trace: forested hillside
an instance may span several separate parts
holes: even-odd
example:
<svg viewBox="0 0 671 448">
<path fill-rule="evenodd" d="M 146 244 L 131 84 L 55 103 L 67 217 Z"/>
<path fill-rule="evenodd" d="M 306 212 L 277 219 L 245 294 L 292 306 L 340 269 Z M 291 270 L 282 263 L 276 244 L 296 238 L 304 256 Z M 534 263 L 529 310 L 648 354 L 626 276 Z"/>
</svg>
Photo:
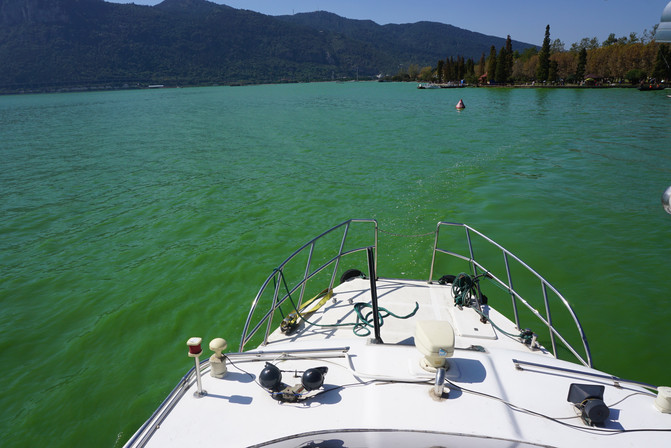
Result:
<svg viewBox="0 0 671 448">
<path fill-rule="evenodd" d="M 380 52 L 394 55 L 401 62 L 420 66 L 430 65 L 441 59 L 460 56 L 476 60 L 492 46 L 499 48 L 505 44 L 507 38 L 489 36 L 445 24 L 424 21 L 410 24 L 395 24 L 379 25 L 371 21 L 347 19 L 328 12 L 320 12 L 296 14 L 291 16 L 283 16 L 277 17 L 289 23 L 304 25 L 319 30 L 342 35 L 347 38 L 369 43 L 374 49 Z M 514 49 L 521 52 L 527 48 L 536 48 L 533 45 L 511 40 Z"/>
<path fill-rule="evenodd" d="M 369 21 L 350 20 L 324 12 L 280 17 L 274 17 L 200 0 L 166 0 L 154 7 L 108 3 L 101 0 L 3 0 L 0 4 L 0 91 L 26 91 L 59 88 L 148 84 L 189 85 L 303 81 L 393 75 L 404 67 L 434 65 L 437 60 L 458 55 L 476 58 L 493 46 L 499 47 L 506 41 L 502 38 L 482 35 L 448 25 L 426 22 L 403 25 L 379 25 Z M 522 51 L 532 45 L 513 41 L 516 50 Z"/>
</svg>

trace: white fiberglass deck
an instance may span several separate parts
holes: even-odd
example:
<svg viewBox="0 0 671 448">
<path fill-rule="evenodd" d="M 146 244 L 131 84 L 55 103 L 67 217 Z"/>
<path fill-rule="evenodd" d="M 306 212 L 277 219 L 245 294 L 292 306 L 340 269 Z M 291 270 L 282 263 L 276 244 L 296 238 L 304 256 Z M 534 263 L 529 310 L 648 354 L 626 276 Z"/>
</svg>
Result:
<svg viewBox="0 0 671 448">
<path fill-rule="evenodd" d="M 419 305 L 415 315 L 406 319 L 386 317 L 381 328 L 382 344 L 371 343 L 371 337 L 355 336 L 351 326 L 338 327 L 302 326 L 293 335 L 287 336 L 277 331 L 269 337 L 269 343 L 249 355 L 231 354 L 226 377 L 218 380 L 209 375 L 209 366 L 203 366 L 203 388 L 208 394 L 201 398 L 194 397 L 195 380 L 190 377 L 188 390 L 167 402 L 142 431 L 159 426 L 149 438 L 138 437 L 127 446 L 173 447 L 190 446 L 354 447 L 505 446 L 671 446 L 671 414 L 660 413 L 653 405 L 655 395 L 637 386 L 615 385 L 613 381 L 583 375 L 577 372 L 598 372 L 587 367 L 558 360 L 543 350 L 532 350 L 517 340 L 499 333 L 472 309 L 455 307 L 449 286 L 416 281 L 378 279 L 379 306 L 399 316 L 409 315 Z M 438 320 L 449 322 L 455 330 L 455 349 L 447 375 L 449 397 L 438 400 L 429 394 L 435 376 L 420 367 L 421 354 L 413 344 L 417 321 Z M 300 384 L 300 373 L 311 367 L 328 366 L 322 392 L 310 400 L 296 403 L 280 403 L 256 382 L 267 360 L 282 369 L 282 381 L 289 385 Z M 371 301 L 369 280 L 355 279 L 336 287 L 333 298 L 309 319 L 316 324 L 352 323 L 356 321 L 353 303 Z M 610 416 L 603 428 L 586 427 L 566 398 L 571 383 L 605 384 L 604 400 L 610 408 Z M 517 332 L 513 324 L 493 309 L 485 307 L 491 320 L 506 332 Z M 297 355 L 290 352 L 300 349 L 333 349 L 348 348 L 340 357 L 334 357 L 333 352 Z M 574 370 L 569 372 L 528 366 L 518 369 L 512 359 Z"/>
</svg>

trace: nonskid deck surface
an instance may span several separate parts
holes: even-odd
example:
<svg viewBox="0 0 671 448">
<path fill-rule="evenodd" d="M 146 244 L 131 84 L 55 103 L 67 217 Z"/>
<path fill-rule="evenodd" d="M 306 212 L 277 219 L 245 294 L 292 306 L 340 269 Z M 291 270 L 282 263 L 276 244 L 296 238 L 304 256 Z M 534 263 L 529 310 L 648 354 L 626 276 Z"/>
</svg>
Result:
<svg viewBox="0 0 671 448">
<path fill-rule="evenodd" d="M 364 445 L 341 444 L 336 446 L 413 446 L 407 442 L 419 434 L 436 446 L 447 443 L 450 437 L 466 437 L 459 446 L 483 446 L 476 437 L 483 437 L 493 446 L 625 446 L 643 441 L 650 446 L 671 446 L 671 432 L 603 433 L 610 430 L 664 428 L 671 430 L 671 415 L 655 411 L 653 404 L 654 396 L 637 387 L 615 387 L 612 382 L 572 373 L 537 368 L 518 370 L 512 359 L 586 372 L 592 369 L 556 359 L 543 350 L 532 350 L 513 338 L 500 334 L 472 309 L 455 307 L 450 287 L 425 282 L 381 279 L 377 283 L 379 306 L 399 316 L 406 317 L 419 305 L 414 315 L 404 318 L 386 317 L 381 328 L 382 344 L 371 343 L 371 336 L 355 336 L 351 326 L 328 327 L 303 324 L 292 336 L 275 331 L 265 346 L 253 351 L 259 355 L 244 357 L 231 354 L 226 377 L 218 380 L 210 376 L 208 366 L 203 371 L 203 388 L 208 394 L 201 398 L 194 397 L 195 380 L 190 380 L 190 387 L 165 416 L 147 446 L 191 446 L 214 443 L 218 446 L 265 446 L 269 440 L 286 440 L 273 446 L 295 446 L 320 440 L 358 440 L 351 434 L 358 434 L 366 441 Z M 447 375 L 449 396 L 438 401 L 429 393 L 435 376 L 420 367 L 421 354 L 414 345 L 415 326 L 421 320 L 442 320 L 450 323 L 455 331 L 455 349 Z M 299 384 L 301 373 L 311 367 L 328 366 L 323 387 L 312 399 L 296 403 L 279 403 L 257 381 L 267 361 L 282 370 L 282 381 L 288 385 Z M 332 299 L 308 319 L 313 325 L 355 323 L 354 303 L 370 301 L 369 280 L 355 279 L 338 286 Z M 602 384 L 606 386 L 604 401 L 611 406 L 611 416 L 604 429 L 588 428 L 578 417 L 567 397 L 570 383 Z M 346 356 L 316 359 L 290 353 L 296 349 L 331 349 L 349 346 Z M 490 307 L 488 316 L 507 332 L 515 332 L 514 324 Z M 292 441 L 294 435 L 312 433 Z M 260 352 L 273 352 L 273 356 L 261 356 Z M 382 436 L 397 431 L 396 437 Z"/>
</svg>

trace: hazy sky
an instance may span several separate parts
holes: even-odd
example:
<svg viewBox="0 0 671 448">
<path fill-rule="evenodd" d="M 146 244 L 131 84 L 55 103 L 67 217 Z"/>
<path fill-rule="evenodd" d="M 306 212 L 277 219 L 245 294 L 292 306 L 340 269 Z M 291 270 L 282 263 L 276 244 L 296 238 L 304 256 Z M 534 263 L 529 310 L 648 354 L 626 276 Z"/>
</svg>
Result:
<svg viewBox="0 0 671 448">
<path fill-rule="evenodd" d="M 550 25 L 551 40 L 560 39 L 568 49 L 572 43 L 578 42 L 585 37 L 597 37 L 601 43 L 611 33 L 615 33 L 616 37 L 628 36 L 632 31 L 641 36 L 645 29 L 650 30 L 658 23 L 668 0 L 563 0 L 559 1 L 541 0 L 216 0 L 215 3 L 224 4 L 240 9 L 247 9 L 270 15 L 285 15 L 294 13 L 324 10 L 352 19 L 370 19 L 379 24 L 396 23 L 413 23 L 419 21 L 433 21 L 449 24 L 472 31 L 505 38 L 509 33 L 514 40 L 540 45 L 543 39 L 546 25 Z M 162 0 L 113 0 L 118 3 L 131 3 L 147 5 L 156 5 Z"/>
</svg>

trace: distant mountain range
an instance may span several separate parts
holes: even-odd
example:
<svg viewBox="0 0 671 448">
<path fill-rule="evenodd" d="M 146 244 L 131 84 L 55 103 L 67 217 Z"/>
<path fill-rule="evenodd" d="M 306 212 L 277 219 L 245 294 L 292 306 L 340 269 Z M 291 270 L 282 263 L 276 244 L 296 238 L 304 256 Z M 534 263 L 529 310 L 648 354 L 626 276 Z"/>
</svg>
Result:
<svg viewBox="0 0 671 448">
<path fill-rule="evenodd" d="M 324 11 L 286 16 L 270 16 L 200 0 L 166 0 L 155 6 L 107 3 L 102 0 L 1 0 L 0 5 L 0 91 L 128 83 L 179 85 L 281 82 L 367 77 L 383 74 L 393 75 L 415 63 L 418 67 L 436 66 L 438 59 L 461 56 L 478 61 L 482 53 L 488 54 L 492 44 L 498 49 L 505 45 L 505 38 L 489 36 L 434 22 L 380 25 L 371 21 L 347 19 Z M 535 45 L 513 41 L 513 48 L 520 51 Z"/>
</svg>

